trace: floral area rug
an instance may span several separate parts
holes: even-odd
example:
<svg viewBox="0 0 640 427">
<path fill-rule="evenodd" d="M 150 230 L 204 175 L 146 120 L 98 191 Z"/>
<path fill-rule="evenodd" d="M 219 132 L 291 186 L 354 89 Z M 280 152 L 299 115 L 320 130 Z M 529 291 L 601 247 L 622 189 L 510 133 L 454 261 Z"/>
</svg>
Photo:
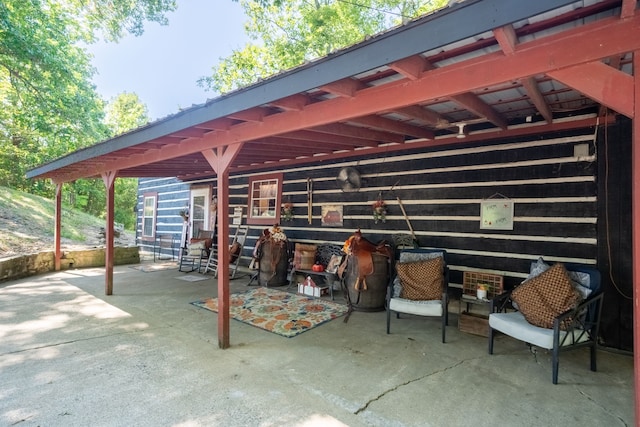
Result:
<svg viewBox="0 0 640 427">
<path fill-rule="evenodd" d="M 235 319 L 248 324 L 289 338 L 295 336 L 347 313 L 349 307 L 321 299 L 315 299 L 286 292 L 261 287 L 256 289 L 230 295 L 230 316 Z M 216 312 L 218 311 L 218 298 L 209 298 L 201 301 L 192 302 L 193 305 Z"/>
</svg>

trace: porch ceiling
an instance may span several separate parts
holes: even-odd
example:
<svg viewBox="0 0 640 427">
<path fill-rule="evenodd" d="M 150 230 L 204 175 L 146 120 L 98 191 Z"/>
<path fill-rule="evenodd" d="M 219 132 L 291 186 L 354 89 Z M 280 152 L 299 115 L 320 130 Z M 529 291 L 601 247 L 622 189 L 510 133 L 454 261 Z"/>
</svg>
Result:
<svg viewBox="0 0 640 427">
<path fill-rule="evenodd" d="M 242 142 L 242 147 L 231 163 L 230 172 L 277 167 L 286 164 L 316 161 L 416 147 L 504 137 L 595 123 L 563 120 L 586 112 L 603 114 L 608 109 L 633 118 L 632 52 L 640 49 L 640 21 L 636 0 L 518 2 L 518 12 L 509 8 L 510 1 L 465 1 L 393 30 L 348 49 L 187 110 L 31 170 L 26 176 L 64 182 L 117 170 L 120 177 L 177 177 L 188 180 L 216 175 L 202 153 Z"/>
</svg>

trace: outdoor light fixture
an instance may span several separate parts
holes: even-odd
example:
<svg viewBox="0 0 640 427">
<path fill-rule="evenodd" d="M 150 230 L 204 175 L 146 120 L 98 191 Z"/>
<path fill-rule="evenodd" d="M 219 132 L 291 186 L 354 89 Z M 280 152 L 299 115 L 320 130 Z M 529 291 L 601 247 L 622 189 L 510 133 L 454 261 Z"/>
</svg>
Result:
<svg viewBox="0 0 640 427">
<path fill-rule="evenodd" d="M 459 131 L 456 137 L 456 138 L 461 139 L 465 138 L 466 136 L 466 134 L 464 132 L 464 128 L 466 124 L 467 123 L 460 123 L 456 125 L 459 127 Z"/>
</svg>

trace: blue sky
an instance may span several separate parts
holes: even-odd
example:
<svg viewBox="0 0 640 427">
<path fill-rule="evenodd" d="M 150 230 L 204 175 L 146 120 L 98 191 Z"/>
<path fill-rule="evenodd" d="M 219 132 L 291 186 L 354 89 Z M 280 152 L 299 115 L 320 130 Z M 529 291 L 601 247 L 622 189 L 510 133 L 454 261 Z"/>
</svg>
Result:
<svg viewBox="0 0 640 427">
<path fill-rule="evenodd" d="M 168 14 L 169 26 L 161 26 L 154 23 L 146 24 L 144 34 L 139 37 L 128 36 L 116 43 L 97 43 L 87 48 L 94 57 L 92 64 L 98 71 L 93 80 L 100 95 L 107 101 L 122 92 L 135 92 L 147 106 L 152 120 L 167 116 L 195 104 L 199 104 L 217 95 L 197 86 L 196 82 L 199 77 L 210 74 L 212 66 L 219 62 L 219 58 L 228 56 L 232 50 L 244 46 L 248 40 L 243 27 L 246 17 L 238 3 L 231 0 L 178 0 L 178 8 L 175 13 Z"/>
</svg>

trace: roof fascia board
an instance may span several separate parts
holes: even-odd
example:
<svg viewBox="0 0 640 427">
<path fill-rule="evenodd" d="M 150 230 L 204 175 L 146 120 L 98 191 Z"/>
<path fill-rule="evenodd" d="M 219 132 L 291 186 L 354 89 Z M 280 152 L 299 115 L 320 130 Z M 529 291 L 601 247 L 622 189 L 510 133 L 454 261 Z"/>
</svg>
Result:
<svg viewBox="0 0 640 427">
<path fill-rule="evenodd" d="M 173 133 L 177 131 L 321 86 L 374 69 L 413 55 L 428 51 L 534 16 L 574 3 L 576 0 L 540 0 L 523 2 L 510 0 L 468 0 L 374 37 L 367 41 L 272 77 L 265 81 L 214 99 L 201 106 L 193 107 L 175 115 L 162 119 L 130 132 L 76 152 L 30 170 L 26 174 L 27 178 L 34 178 L 74 163 L 130 147 Z"/>
</svg>

